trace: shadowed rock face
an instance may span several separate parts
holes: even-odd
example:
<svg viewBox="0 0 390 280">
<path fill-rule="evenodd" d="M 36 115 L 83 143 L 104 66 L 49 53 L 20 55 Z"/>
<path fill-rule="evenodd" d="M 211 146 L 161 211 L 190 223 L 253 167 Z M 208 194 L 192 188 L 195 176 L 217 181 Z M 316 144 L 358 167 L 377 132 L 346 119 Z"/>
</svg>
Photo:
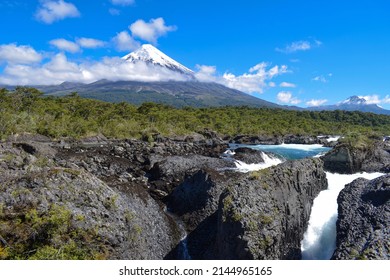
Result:
<svg viewBox="0 0 390 280">
<path fill-rule="evenodd" d="M 390 147 L 385 143 L 378 143 L 370 149 L 362 149 L 352 148 L 343 144 L 339 145 L 322 157 L 325 170 L 336 173 L 346 174 L 350 174 L 363 171 L 368 172 L 390 172 Z"/>
<path fill-rule="evenodd" d="M 360 178 L 347 185 L 339 194 L 338 201 L 337 240 L 336 249 L 333 255 L 332 259 L 389 259 L 390 253 L 390 175 L 386 175 L 370 181 Z"/>
<path fill-rule="evenodd" d="M 43 150 L 42 145 L 31 142 L 22 145 L 9 143 L 1 144 L 0 151 L 0 209 L 0 227 L 1 245 L 6 253 L 1 258 L 13 257 L 26 258 L 64 259 L 75 258 L 137 259 L 162 259 L 177 243 L 180 237 L 175 227 L 159 205 L 148 193 L 146 189 L 139 188 L 138 191 L 123 192 L 116 188 L 112 188 L 105 182 L 87 170 L 88 166 L 79 166 L 75 162 L 57 163 L 52 149 Z"/>
<path fill-rule="evenodd" d="M 22 137 L 0 144 L 0 248 L 0 258 L 60 258 L 57 252 L 68 252 L 62 258 L 150 259 L 179 258 L 183 252 L 179 252 L 183 230 L 187 230 L 187 242 L 189 254 L 195 259 L 300 259 L 300 241 L 307 226 L 313 199 L 326 185 L 322 162 L 318 159 L 308 159 L 285 163 L 262 171 L 245 174 L 228 171 L 233 162 L 218 158 L 227 146 L 213 135 L 204 134 L 197 139 L 160 139 L 151 145 L 147 142 L 134 140 L 116 141 L 98 137 L 76 142 L 51 142 L 45 139 Z M 248 159 L 259 154 L 242 151 L 244 157 Z M 367 200 L 373 200 L 368 194 Z M 174 213 L 167 213 L 166 208 Z"/>
<path fill-rule="evenodd" d="M 176 163 L 187 157 L 189 163 L 181 171 L 190 173 L 195 172 L 203 166 L 212 166 L 222 160 L 210 156 L 219 155 L 225 148 L 221 140 L 205 134 L 198 142 L 185 142 L 168 139 L 162 139 L 153 145 L 147 142 L 134 140 L 118 141 L 97 137 L 75 142 L 62 141 L 58 143 L 28 135 L 24 135 L 0 144 L 0 258 L 71 258 L 140 259 L 162 259 L 179 244 L 183 231 L 172 216 L 166 213 L 165 206 L 160 199 L 159 186 L 156 182 L 162 178 L 152 178 L 151 169 L 156 164 L 177 157 Z M 179 169 L 172 170 L 171 175 L 169 169 L 161 171 L 167 183 L 174 185 L 173 181 L 180 180 Z M 58 252 L 68 252 L 59 256 Z"/>
<path fill-rule="evenodd" d="M 301 259 L 300 242 L 307 227 L 313 201 L 320 191 L 327 188 L 327 182 L 322 167 L 322 162 L 317 159 L 305 159 L 298 161 L 287 162 L 272 168 L 262 171 L 258 178 L 253 176 L 245 179 L 224 191 L 220 198 L 218 212 L 218 223 L 216 257 L 220 259 Z"/>
<path fill-rule="evenodd" d="M 250 174 L 221 175 L 209 170 L 201 171 L 187 178 L 171 195 L 169 199 L 170 209 L 182 218 L 189 232 L 188 239 L 189 254 L 196 259 L 301 259 L 300 243 L 309 219 L 311 206 L 314 199 L 319 192 L 327 187 L 327 182 L 322 167 L 322 162 L 318 159 L 306 159 L 293 162 L 287 162 L 278 166 Z"/>
</svg>

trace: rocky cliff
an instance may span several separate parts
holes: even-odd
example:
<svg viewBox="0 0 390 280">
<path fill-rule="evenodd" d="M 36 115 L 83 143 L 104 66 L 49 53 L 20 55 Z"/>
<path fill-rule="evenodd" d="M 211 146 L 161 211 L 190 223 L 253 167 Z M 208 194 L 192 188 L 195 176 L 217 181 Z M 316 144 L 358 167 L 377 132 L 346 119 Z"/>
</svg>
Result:
<svg viewBox="0 0 390 280">
<path fill-rule="evenodd" d="M 65 162 L 57 157 L 57 151 L 45 143 L 5 143 L 0 146 L 0 249 L 0 258 L 49 259 L 162 259 L 177 243 L 181 237 L 177 228 L 154 199 L 148 193 L 146 189 L 139 188 L 135 191 L 122 191 L 118 188 L 114 188 L 87 170 L 89 166 L 83 167 L 73 162 Z"/>
<path fill-rule="evenodd" d="M 192 258 L 199 259 L 300 259 L 299 243 L 307 226 L 313 199 L 326 185 L 322 162 L 318 159 L 309 159 L 291 162 L 257 172 L 243 174 L 233 171 L 234 163 L 231 159 L 219 158 L 227 145 L 213 133 L 206 132 L 181 139 L 164 139 L 154 136 L 154 142 L 135 140 L 108 140 L 103 137 L 93 137 L 75 142 L 63 140 L 55 143 L 44 137 L 27 135 L 18 136 L 0 144 L 0 259 L 156 259 L 183 258 L 183 244 L 182 239 L 187 231 L 186 248 Z M 236 154 L 243 161 L 260 161 L 262 153 L 243 149 Z"/>
<path fill-rule="evenodd" d="M 324 166 L 327 171 L 344 174 L 350 174 L 363 171 L 368 172 L 390 172 L 390 145 L 385 142 L 377 142 L 368 147 L 352 147 L 351 145 L 343 144 L 338 145 L 324 156 L 322 158 L 324 162 Z"/>
<path fill-rule="evenodd" d="M 389 259 L 390 253 L 390 175 L 386 175 L 370 181 L 360 178 L 349 184 L 340 192 L 338 199 L 337 242 L 335 251 L 333 255 L 332 259 Z"/>
<path fill-rule="evenodd" d="M 307 226 L 313 201 L 320 191 L 327 187 L 327 183 L 321 160 L 317 159 L 306 159 L 301 161 L 287 162 L 275 167 L 248 174 L 235 174 L 234 176 L 217 173 L 211 170 L 203 170 L 189 177 L 173 191 L 169 199 L 169 208 L 176 214 L 181 217 L 189 232 L 188 239 L 188 247 L 190 255 L 195 259 L 300 259 L 300 241 Z"/>
<path fill-rule="evenodd" d="M 220 259 L 301 259 L 300 242 L 307 227 L 313 201 L 320 191 L 327 188 L 327 182 L 322 167 L 322 162 L 317 159 L 305 159 L 297 161 L 290 161 L 274 167 L 252 174 L 235 184 L 227 188 L 220 197 L 218 211 L 218 221 L 216 255 Z"/>
</svg>

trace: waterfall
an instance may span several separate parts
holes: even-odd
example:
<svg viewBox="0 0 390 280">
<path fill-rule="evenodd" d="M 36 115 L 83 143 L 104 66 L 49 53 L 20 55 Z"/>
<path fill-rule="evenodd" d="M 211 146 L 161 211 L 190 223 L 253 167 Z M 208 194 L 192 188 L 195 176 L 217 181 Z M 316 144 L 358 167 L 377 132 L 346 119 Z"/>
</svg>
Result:
<svg viewBox="0 0 390 280">
<path fill-rule="evenodd" d="M 258 163 L 248 164 L 244 162 L 237 160 L 235 160 L 235 164 L 237 169 L 237 171 L 244 173 L 255 171 L 267 168 L 282 163 L 282 160 L 278 158 L 274 157 L 272 157 L 263 152 L 260 153 L 262 153 L 262 157 L 264 161 L 263 163 Z"/>
<path fill-rule="evenodd" d="M 177 216 L 166 208 L 165 207 L 165 212 L 175 223 L 180 231 L 181 237 L 180 236 L 180 241 L 177 246 L 176 257 L 176 259 L 183 260 L 190 260 L 192 259 L 189 253 L 188 246 L 187 232 L 185 228 L 185 226 L 182 220 Z"/>
<path fill-rule="evenodd" d="M 301 245 L 302 255 L 302 259 L 312 259 L 321 260 L 330 259 L 336 247 L 336 231 L 337 211 L 338 207 L 337 202 L 338 193 L 343 189 L 345 185 L 360 177 L 368 179 L 373 179 L 383 175 L 382 173 L 372 173 L 342 174 L 335 174 L 326 172 L 326 176 L 328 181 L 328 189 L 321 192 L 314 200 L 307 230 L 304 235 Z"/>
</svg>

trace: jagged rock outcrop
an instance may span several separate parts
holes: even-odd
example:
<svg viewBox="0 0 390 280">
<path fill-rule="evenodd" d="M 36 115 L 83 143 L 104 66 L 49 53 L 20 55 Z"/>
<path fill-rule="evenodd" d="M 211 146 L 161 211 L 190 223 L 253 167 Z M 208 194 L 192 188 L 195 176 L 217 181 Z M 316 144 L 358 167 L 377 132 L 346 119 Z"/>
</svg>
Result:
<svg viewBox="0 0 390 280">
<path fill-rule="evenodd" d="M 282 144 L 284 139 L 280 136 L 257 135 L 247 136 L 249 135 L 247 135 L 238 135 L 232 139 L 231 142 L 239 144 L 258 144 L 271 145 L 275 145 Z"/>
<path fill-rule="evenodd" d="M 264 152 L 256 150 L 250 148 L 240 147 L 241 148 L 234 149 L 234 153 L 235 153 L 233 157 L 235 160 L 239 160 L 246 163 L 247 164 L 254 164 L 263 163 L 264 161 Z"/>
<path fill-rule="evenodd" d="M 192 175 L 203 169 L 225 170 L 228 168 L 235 168 L 235 165 L 233 161 L 219 158 L 215 158 L 198 155 L 190 155 L 186 156 L 170 156 L 159 159 L 149 171 L 150 175 L 149 179 L 154 188 L 159 191 L 160 195 L 166 196 L 172 192 L 178 185 L 182 183 L 185 177 Z"/>
<path fill-rule="evenodd" d="M 217 158 L 228 146 L 211 131 L 204 131 L 199 135 L 182 141 L 158 137 L 158 142 L 151 143 L 137 140 L 109 140 L 102 136 L 89 137 L 78 141 L 63 139 L 58 142 L 51 142 L 48 138 L 29 134 L 17 135 L 0 145 L 0 185 L 2 189 L 0 196 L 0 258 L 98 258 L 121 259 L 162 259 L 178 244 L 183 236 L 183 229 L 171 214 L 166 212 L 165 207 L 160 198 L 169 193 L 173 188 L 162 195 L 157 182 L 162 180 L 158 176 L 166 176 L 165 186 L 169 184 L 174 185 L 180 174 L 191 174 L 203 167 L 225 167 L 233 163 Z M 58 223 L 53 225 L 53 219 L 59 219 L 66 226 L 64 230 Z M 54 227 L 53 233 L 48 234 L 44 233 L 47 227 Z M 153 173 L 158 166 L 161 173 L 154 178 Z M 61 237 L 57 230 L 62 232 L 64 242 L 56 240 Z M 18 236 L 18 229 L 22 232 L 26 232 L 26 236 Z M 18 226 L 19 220 L 23 221 L 20 230 Z M 161 168 L 170 166 L 175 170 Z M 58 252 L 68 251 L 60 256 Z"/>
<path fill-rule="evenodd" d="M 320 144 L 327 143 L 326 139 L 322 139 L 322 140 L 315 136 L 301 135 L 294 135 L 291 134 L 283 136 L 257 135 L 238 135 L 231 140 L 231 142 L 239 144 L 253 144 L 274 145 L 278 145 L 283 143 L 288 144 Z"/>
<path fill-rule="evenodd" d="M 287 135 L 283 137 L 283 142 L 286 144 L 318 144 L 320 143 L 320 139 L 315 136 L 311 136 L 293 135 Z"/>
<path fill-rule="evenodd" d="M 324 167 L 327 171 L 344 174 L 350 174 L 363 171 L 368 172 L 390 172 L 390 147 L 382 142 L 378 142 L 367 148 L 355 148 L 345 144 L 340 144 L 326 154 L 322 158 L 324 162 Z"/>
<path fill-rule="evenodd" d="M 82 167 L 72 162 L 68 167 L 62 166 L 55 161 L 51 150 L 42 150 L 38 155 L 40 144 L 31 143 L 3 143 L 0 147 L 0 258 L 77 259 L 92 258 L 117 259 L 161 259 L 180 241 L 180 234 L 177 227 L 158 204 L 150 196 L 146 190 L 128 193 L 112 188 Z"/>
<path fill-rule="evenodd" d="M 390 259 L 390 175 L 386 175 L 370 181 L 362 178 L 358 179 L 347 185 L 340 193 L 337 200 L 338 204 L 337 237 L 336 249 L 333 255 L 332 259 Z"/>
<path fill-rule="evenodd" d="M 313 201 L 320 191 L 326 189 L 327 183 L 322 167 L 322 162 L 317 159 L 305 159 L 297 161 L 290 161 L 268 169 L 263 170 L 253 174 L 225 190 L 220 199 L 218 211 L 218 222 L 216 256 L 220 259 L 301 259 L 300 242 L 307 227 Z"/>
<path fill-rule="evenodd" d="M 173 191 L 169 199 L 169 208 L 177 215 L 181 217 L 189 232 L 188 238 L 188 247 L 190 255 L 196 259 L 300 259 L 300 242 L 309 219 L 310 211 L 313 200 L 319 192 L 327 187 L 326 179 L 322 167 L 322 162 L 318 159 L 308 159 L 294 162 L 288 162 L 281 165 L 260 171 L 247 174 L 220 174 L 211 170 L 203 170 L 189 177 Z"/>
<path fill-rule="evenodd" d="M 234 158 L 219 158 L 228 146 L 214 132 L 205 131 L 183 139 L 166 139 L 158 135 L 153 136 L 154 142 L 135 140 L 110 140 L 102 136 L 89 137 L 78 141 L 63 140 L 56 142 L 37 136 L 22 135 L 0 144 L 0 258 L 34 258 L 67 259 L 71 258 L 146 259 L 181 258 L 184 230 L 188 232 L 186 242 L 191 257 L 195 259 L 294 259 L 300 256 L 299 244 L 307 224 L 313 199 L 326 185 L 322 162 L 316 158 L 287 163 L 261 171 L 244 174 L 233 171 Z M 245 149 L 238 151 L 238 155 L 245 163 L 260 163 L 263 159 L 262 152 Z"/>
<path fill-rule="evenodd" d="M 187 242 L 189 253 L 193 259 L 214 259 L 214 247 L 216 240 L 217 218 L 217 212 L 220 196 L 227 186 L 234 183 L 234 181 L 244 176 L 243 174 L 232 172 L 218 172 L 212 169 L 200 170 L 196 173 L 185 178 L 184 182 L 177 187 L 168 198 L 168 208 L 183 221 L 188 233 Z M 174 258 L 179 252 L 172 252 L 170 258 Z"/>
</svg>

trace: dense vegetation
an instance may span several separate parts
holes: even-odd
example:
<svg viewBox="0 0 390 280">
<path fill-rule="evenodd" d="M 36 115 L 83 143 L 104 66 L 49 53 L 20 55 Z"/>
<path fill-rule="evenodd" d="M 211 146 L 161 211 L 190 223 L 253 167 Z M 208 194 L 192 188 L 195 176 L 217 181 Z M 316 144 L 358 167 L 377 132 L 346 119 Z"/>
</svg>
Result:
<svg viewBox="0 0 390 280">
<path fill-rule="evenodd" d="M 44 96 L 41 92 L 33 88 L 17 87 L 13 92 L 0 88 L 0 139 L 4 139 L 13 134 L 25 132 L 42 134 L 55 139 L 66 137 L 77 138 L 101 134 L 111 138 L 145 138 L 150 140 L 152 135 L 160 134 L 165 136 L 184 135 L 203 130 L 207 128 L 215 131 L 221 134 L 233 136 L 241 134 L 256 135 L 279 135 L 294 134 L 298 135 L 341 134 L 369 134 L 388 135 L 390 130 L 390 116 L 380 115 L 369 113 L 338 111 L 324 111 L 320 112 L 283 110 L 279 109 L 258 109 L 246 107 L 196 108 L 189 107 L 180 109 L 161 104 L 147 103 L 137 106 L 126 103 L 108 103 L 100 101 L 81 98 L 76 93 L 63 97 Z"/>
</svg>

